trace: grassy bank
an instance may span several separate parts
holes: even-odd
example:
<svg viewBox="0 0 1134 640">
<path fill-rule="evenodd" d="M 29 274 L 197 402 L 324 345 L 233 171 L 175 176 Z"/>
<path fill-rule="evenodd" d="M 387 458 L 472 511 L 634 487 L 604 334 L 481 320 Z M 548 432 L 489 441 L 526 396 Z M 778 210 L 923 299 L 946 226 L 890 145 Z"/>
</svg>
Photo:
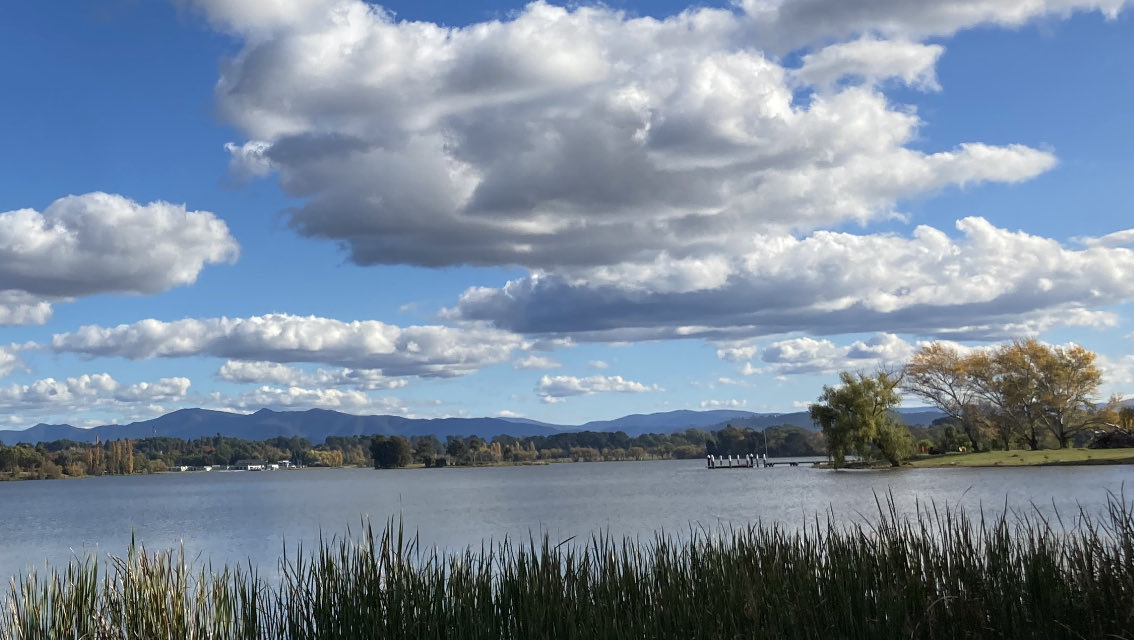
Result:
<svg viewBox="0 0 1134 640">
<path fill-rule="evenodd" d="M 1109 464 L 1134 464 L 1134 449 L 1095 449 L 1071 448 L 1069 449 L 992 451 L 976 453 L 956 453 L 922 458 L 911 461 L 911 466 L 920 467 L 952 467 L 1024 466 Z"/>
<path fill-rule="evenodd" d="M 297 638 L 822 638 L 1122 638 L 1134 634 L 1134 512 L 1124 501 L 1112 500 L 1110 513 L 1100 520 L 1063 518 L 1074 531 L 1056 530 L 1037 519 L 968 519 L 964 514 L 928 511 L 913 520 L 882 512 L 876 523 L 847 528 L 818 522 L 799 532 L 770 527 L 695 533 L 689 541 L 660 536 L 648 541 L 593 539 L 588 543 L 533 540 L 447 554 L 419 549 L 394 526 L 290 554 L 275 586 L 240 568 L 192 570 L 178 554 L 134 551 L 104 567 L 77 561 L 55 573 L 17 578 L 0 612 L 0 639 Z"/>
</svg>

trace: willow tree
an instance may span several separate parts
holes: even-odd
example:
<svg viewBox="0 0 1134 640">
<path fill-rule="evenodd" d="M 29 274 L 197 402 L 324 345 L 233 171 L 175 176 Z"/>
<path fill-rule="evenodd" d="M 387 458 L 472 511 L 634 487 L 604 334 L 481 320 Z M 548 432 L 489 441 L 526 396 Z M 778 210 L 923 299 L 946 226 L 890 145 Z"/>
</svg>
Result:
<svg viewBox="0 0 1134 640">
<path fill-rule="evenodd" d="M 871 375 L 840 372 L 840 386 L 825 385 L 817 403 L 811 404 L 809 410 L 812 420 L 822 428 L 827 442 L 828 454 L 836 468 L 845 466 L 847 453 L 854 453 L 862 457 L 872 457 L 876 453 L 896 467 L 912 453 L 912 440 L 907 427 L 896 420 L 891 410 L 900 404 L 901 400 L 898 390 L 900 377 L 884 371 Z"/>
</svg>

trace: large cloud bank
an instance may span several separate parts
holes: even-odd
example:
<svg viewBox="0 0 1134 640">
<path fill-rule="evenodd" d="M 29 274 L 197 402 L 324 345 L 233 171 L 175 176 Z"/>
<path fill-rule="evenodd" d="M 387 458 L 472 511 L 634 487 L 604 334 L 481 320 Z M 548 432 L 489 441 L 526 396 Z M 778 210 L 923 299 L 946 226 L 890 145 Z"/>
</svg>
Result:
<svg viewBox="0 0 1134 640">
<path fill-rule="evenodd" d="M 1051 154 L 1019 145 L 998 146 L 970 143 L 930 153 L 910 149 L 920 120 L 906 108 L 892 105 L 873 83 L 889 78 L 919 86 L 934 86 L 933 68 L 941 47 L 867 37 L 816 51 L 798 68 L 786 68 L 761 48 L 767 15 L 710 9 L 691 10 L 666 19 L 632 18 L 606 8 L 584 7 L 571 10 L 536 2 L 509 20 L 448 29 L 429 23 L 398 22 L 378 7 L 350 0 L 308 6 L 260 4 L 258 9 L 226 9 L 226 3 L 202 2 L 213 17 L 245 34 L 246 46 L 224 69 L 217 92 L 222 112 L 249 136 L 231 147 L 235 171 L 250 175 L 276 173 L 284 189 L 306 203 L 284 214 L 301 234 L 340 241 L 358 264 L 517 264 L 537 268 L 588 266 L 729 253 L 753 234 L 816 229 L 849 221 L 865 222 L 890 217 L 898 201 L 954 185 L 1029 179 L 1054 165 Z M 847 74 L 866 80 L 846 87 L 836 81 Z M 1048 11 L 1032 2 L 1032 15 Z M 812 83 L 820 89 L 800 99 Z"/>
<path fill-rule="evenodd" d="M 122 196 L 104 193 L 91 193 L 58 199 L 41 212 L 23 208 L 0 213 L 0 325 L 43 324 L 51 316 L 51 302 L 101 293 L 153 294 L 194 282 L 206 264 L 233 261 L 240 250 L 224 222 L 209 212 L 187 210 L 185 206 L 159 202 L 142 205 Z"/>
<path fill-rule="evenodd" d="M 1017 26 L 1034 19 L 1092 10 L 1114 17 L 1127 3 L 1117 0 L 947 0 L 932 3 L 891 0 L 746 0 L 726 9 L 693 8 L 667 18 L 635 17 L 602 6 L 567 9 L 537 1 L 505 19 L 453 28 L 398 20 L 380 7 L 355 0 L 233 3 L 195 0 L 213 23 L 243 38 L 243 49 L 225 65 L 216 92 L 221 113 L 246 136 L 229 145 L 233 171 L 242 176 L 272 176 L 303 204 L 283 214 L 300 234 L 339 242 L 356 264 L 523 265 L 532 273 L 499 289 L 471 288 L 447 318 L 488 321 L 501 329 L 531 334 L 574 334 L 578 339 L 629 340 L 700 335 L 721 338 L 803 331 L 821 334 L 884 331 L 967 338 L 992 338 L 1067 324 L 1107 324 L 1113 319 L 1097 307 L 1134 298 L 1134 267 L 1120 231 L 1082 252 L 972 218 L 959 221 L 960 238 L 919 226 L 910 237 L 832 232 L 901 216 L 900 203 L 954 186 L 1029 180 L 1056 165 L 1053 153 L 1018 144 L 996 146 L 974 141 L 934 150 L 914 148 L 921 122 L 916 112 L 886 97 L 894 84 L 939 91 L 935 68 L 945 45 L 924 41 L 978 25 Z"/>
</svg>

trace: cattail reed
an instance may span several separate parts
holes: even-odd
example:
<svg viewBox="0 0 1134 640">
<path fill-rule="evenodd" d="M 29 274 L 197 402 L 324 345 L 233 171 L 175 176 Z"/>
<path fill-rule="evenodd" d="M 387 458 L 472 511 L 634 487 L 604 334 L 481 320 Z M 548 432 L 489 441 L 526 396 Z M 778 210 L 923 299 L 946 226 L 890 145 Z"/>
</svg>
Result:
<svg viewBox="0 0 1134 640">
<path fill-rule="evenodd" d="M 194 569 L 181 552 L 148 553 L 132 545 L 126 556 L 101 565 L 94 559 L 76 559 L 60 571 L 34 572 L 14 579 L 0 610 L 0 640 L 76 639 L 429 638 L 464 639 L 531 638 L 891 638 L 1134 638 L 1134 511 L 1124 498 L 1113 497 L 1102 517 L 1079 512 L 1070 520 L 1002 514 L 995 517 L 922 507 L 914 518 L 899 516 L 891 502 L 881 503 L 876 521 L 846 526 L 818 518 L 800 529 L 760 524 L 738 529 L 692 530 L 682 538 L 659 533 L 649 540 L 617 540 L 603 536 L 557 543 L 545 537 L 487 543 L 455 553 L 424 548 L 393 521 L 377 532 L 365 524 L 360 534 L 321 540 L 310 550 L 285 551 L 278 581 L 269 582 L 250 568 Z"/>
</svg>

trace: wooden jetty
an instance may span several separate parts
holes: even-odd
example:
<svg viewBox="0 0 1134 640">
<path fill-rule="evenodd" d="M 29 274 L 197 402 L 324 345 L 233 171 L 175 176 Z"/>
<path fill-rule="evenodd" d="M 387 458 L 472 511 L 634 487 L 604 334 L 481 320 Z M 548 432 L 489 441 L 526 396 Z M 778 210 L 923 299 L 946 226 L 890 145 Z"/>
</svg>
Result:
<svg viewBox="0 0 1134 640">
<path fill-rule="evenodd" d="M 738 455 L 716 456 L 710 454 L 706 456 L 708 469 L 745 469 L 765 467 L 770 468 L 778 465 L 796 467 L 803 465 L 812 465 L 824 462 L 826 460 L 790 460 L 774 462 L 769 461 L 765 453 L 761 459 L 760 454 L 747 454 L 743 456 Z"/>
<path fill-rule="evenodd" d="M 711 454 L 707 456 L 707 468 L 712 469 L 731 469 L 754 468 L 757 466 L 757 456 L 753 454 L 746 454 L 744 457 L 731 455 L 715 457 Z"/>
</svg>

